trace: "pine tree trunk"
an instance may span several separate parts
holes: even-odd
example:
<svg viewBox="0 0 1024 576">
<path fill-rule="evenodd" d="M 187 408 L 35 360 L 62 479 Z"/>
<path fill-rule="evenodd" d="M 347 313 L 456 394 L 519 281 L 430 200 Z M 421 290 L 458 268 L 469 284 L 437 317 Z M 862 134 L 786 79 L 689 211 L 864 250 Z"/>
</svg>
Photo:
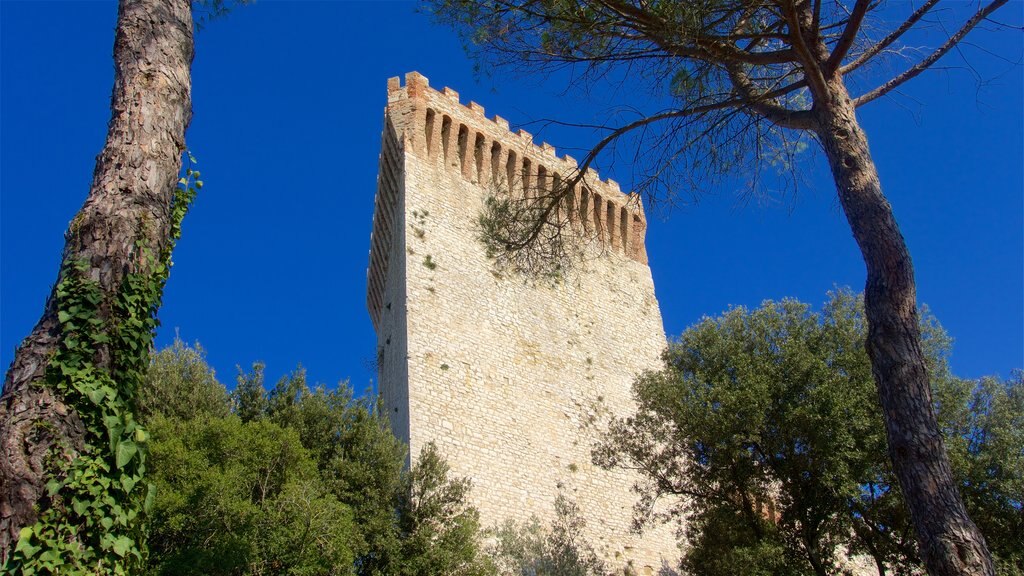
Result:
<svg viewBox="0 0 1024 576">
<path fill-rule="evenodd" d="M 193 55 L 193 24 L 189 0 L 120 0 L 114 51 L 115 74 L 107 139 L 97 161 L 88 197 L 65 234 L 64 262 L 85 262 L 91 279 L 98 281 L 106 297 L 116 293 L 126 273 L 138 268 L 143 246 L 153 255 L 159 255 L 169 236 L 170 205 L 181 167 L 185 130 L 191 117 L 190 68 Z M 59 459 L 70 461 L 82 447 L 83 429 L 79 418 L 43 380 L 48 361 L 60 338 L 54 292 L 50 292 L 40 321 L 20 346 L 7 373 L 0 402 L 0 559 L 5 561 L 22 527 L 36 522 L 38 511 L 47 507 L 45 485 L 48 480 L 44 460 L 52 460 L 51 450 L 59 453 Z M 101 351 L 97 364 L 109 363 L 109 355 Z"/>
<path fill-rule="evenodd" d="M 866 263 L 865 309 L 868 322 L 867 348 L 885 419 L 890 456 L 908 506 L 924 564 L 931 576 L 994 575 L 994 568 L 983 535 L 969 518 L 954 479 L 934 411 L 919 329 L 914 274 L 910 255 L 879 181 L 864 132 L 860 128 L 841 76 L 829 81 L 829 101 L 824 105 L 818 104 L 818 134 L 830 164 L 841 205 Z"/>
</svg>

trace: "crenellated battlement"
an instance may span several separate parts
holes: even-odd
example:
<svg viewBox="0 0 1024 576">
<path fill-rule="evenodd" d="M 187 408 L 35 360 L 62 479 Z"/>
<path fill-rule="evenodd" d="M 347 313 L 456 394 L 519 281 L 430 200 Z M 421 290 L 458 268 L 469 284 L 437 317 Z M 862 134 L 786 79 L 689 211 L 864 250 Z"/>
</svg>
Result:
<svg viewBox="0 0 1024 576">
<path fill-rule="evenodd" d="M 437 90 L 431 87 L 427 78 L 415 71 L 405 75 L 405 85 L 397 76 L 387 80 L 388 95 L 373 233 L 368 301 L 374 319 L 381 303 L 379 296 L 387 270 L 386 249 L 389 245 L 399 172 L 399 151 L 416 156 L 482 187 L 485 193 L 502 193 L 522 198 L 540 198 L 553 192 L 580 172 L 576 159 L 569 155 L 558 156 L 555 147 L 546 142 L 536 143 L 532 134 L 524 130 L 512 131 L 507 120 L 499 116 L 487 118 L 484 106 L 474 102 L 462 104 L 458 92 L 448 87 Z M 606 252 L 617 253 L 641 263 L 647 263 L 645 244 L 646 221 L 641 202 L 636 194 L 622 192 L 618 183 L 611 179 L 601 180 L 597 172 L 589 167 L 559 209 L 570 225 L 603 245 Z"/>
<path fill-rule="evenodd" d="M 472 101 L 467 104 L 462 103 L 458 92 L 448 87 L 437 90 L 430 87 L 428 79 L 416 71 L 405 75 L 405 86 L 398 77 L 388 79 L 388 106 L 386 111 L 403 139 L 408 138 L 412 145 L 410 151 L 439 161 L 462 172 L 467 179 L 484 184 L 495 181 L 503 185 L 507 193 L 509 181 L 527 190 L 538 182 L 528 178 L 539 173 L 550 179 L 555 175 L 568 178 L 580 170 L 576 159 L 569 155 L 557 156 L 556 148 L 547 142 L 536 143 L 532 134 L 525 130 L 511 131 L 508 121 L 500 116 L 486 117 L 484 106 Z M 631 213 L 643 221 L 642 207 L 635 194 L 624 194 L 615 179 L 602 180 L 595 170 L 589 167 L 582 180 L 583 186 L 607 200 L 621 206 L 629 206 Z"/>
<path fill-rule="evenodd" d="M 679 556 L 672 527 L 651 528 L 642 536 L 631 533 L 634 475 L 624 470 L 604 470 L 594 465 L 589 450 L 598 439 L 594 411 L 625 416 L 633 405 L 629 388 L 637 373 L 657 366 L 666 341 L 644 246 L 646 223 L 639 199 L 590 169 L 581 175 L 577 161 L 523 130 L 513 131 L 501 116 L 488 117 L 483 105 L 462 102 L 454 89 L 432 89 L 427 79 L 416 72 L 389 80 L 370 254 L 367 301 L 377 336 L 378 391 L 393 432 L 408 444 L 412 459 L 432 441 L 456 474 L 474 482 L 470 497 L 485 527 L 534 516 L 544 522 L 552 521 L 558 496 L 571 498 L 590 522 L 580 533 L 610 565 L 621 569 L 628 562 L 637 574 L 653 575 Z M 534 283 L 496 269 L 480 239 L 480 217 L 493 197 L 512 199 L 512 208 L 531 212 L 546 199 L 559 198 L 546 225 L 557 225 L 562 239 L 573 234 L 588 257 L 569 281 Z"/>
</svg>

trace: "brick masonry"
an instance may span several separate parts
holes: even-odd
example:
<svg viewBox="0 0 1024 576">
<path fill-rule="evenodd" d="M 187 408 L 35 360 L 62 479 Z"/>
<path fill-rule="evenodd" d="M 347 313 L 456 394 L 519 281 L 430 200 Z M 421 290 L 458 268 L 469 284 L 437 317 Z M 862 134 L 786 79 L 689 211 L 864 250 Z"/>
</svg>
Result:
<svg viewBox="0 0 1024 576">
<path fill-rule="evenodd" d="M 557 157 L 551 145 L 536 145 L 527 132 L 512 133 L 502 118 L 488 119 L 478 104 L 461 105 L 456 91 L 431 89 L 426 78 L 415 72 L 389 80 L 368 275 L 367 303 L 378 335 L 379 388 L 395 433 L 417 454 L 428 440 L 436 443 L 456 474 L 473 479 L 471 498 L 485 526 L 536 516 L 545 522 L 554 515 L 554 500 L 560 492 L 578 504 L 587 523 L 586 537 L 613 567 L 631 562 L 639 574 L 654 574 L 680 557 L 672 528 L 662 527 L 638 535 L 631 533 L 634 476 L 622 471 L 605 471 L 591 464 L 590 450 L 596 437 L 592 423 L 596 405 L 623 415 L 633 410 L 629 389 L 636 373 L 655 366 L 666 341 L 644 245 L 645 220 L 640 202 L 590 171 L 574 193 L 572 219 L 595 230 L 584 260 L 560 282 L 533 282 L 496 271 L 478 237 L 477 222 L 487 196 L 496 193 L 529 194 L 529 183 L 546 186 L 578 170 L 572 157 Z"/>
</svg>

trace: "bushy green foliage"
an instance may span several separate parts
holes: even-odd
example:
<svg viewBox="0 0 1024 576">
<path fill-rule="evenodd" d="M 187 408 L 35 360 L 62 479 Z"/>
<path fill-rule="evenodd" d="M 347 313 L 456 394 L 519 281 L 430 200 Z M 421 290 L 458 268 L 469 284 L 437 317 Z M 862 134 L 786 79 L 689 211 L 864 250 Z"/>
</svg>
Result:
<svg viewBox="0 0 1024 576">
<path fill-rule="evenodd" d="M 429 446 L 410 470 L 405 469 L 406 451 L 369 398 L 355 398 L 350 388 L 309 387 L 301 367 L 266 391 L 262 363 L 239 375 L 237 388 L 229 395 L 205 364 L 201 351 L 178 343 L 154 356 L 147 391 L 143 393 L 153 432 L 153 476 L 158 484 L 150 567 L 153 574 L 326 574 L 397 575 L 488 574 L 489 565 L 479 551 L 479 529 L 475 510 L 465 504 L 469 483 L 449 476 L 447 466 Z"/>
<path fill-rule="evenodd" d="M 907 573 L 920 570 L 912 531 L 887 455 L 887 443 L 870 366 L 864 347 L 865 323 L 860 299 L 847 291 L 837 291 L 818 314 L 797 301 L 767 302 L 755 311 L 737 307 L 714 319 L 708 318 L 687 330 L 664 354 L 664 369 L 641 376 L 633 387 L 639 410 L 634 417 L 612 421 L 610 436 L 594 457 L 602 466 L 637 466 L 649 481 L 640 484 L 639 522 L 686 516 L 688 545 L 682 568 L 693 574 L 837 574 L 847 553 L 867 555 L 888 572 Z M 926 310 L 922 330 L 940 416 L 967 505 L 1005 566 L 1020 566 L 1022 424 L 1020 379 L 1008 383 L 961 381 L 950 374 L 946 360 L 951 340 Z M 654 506 L 667 496 L 675 498 L 669 507 Z"/>
<path fill-rule="evenodd" d="M 156 417 L 150 425 L 154 435 L 152 461 L 158 488 L 150 546 L 160 574 L 350 574 L 354 554 L 350 544 L 354 531 L 351 510 L 331 494 L 320 478 L 313 458 L 303 447 L 295 430 L 283 428 L 266 420 L 244 422 L 236 416 L 184 420 Z"/>
<path fill-rule="evenodd" d="M 582 535 L 585 524 L 576 504 L 560 493 L 555 502 L 555 519 L 551 525 L 546 527 L 535 517 L 525 523 L 507 522 L 495 531 L 495 543 L 490 551 L 501 574 L 520 576 L 606 576 L 610 571 Z"/>
<path fill-rule="evenodd" d="M 954 379 L 949 385 L 936 390 L 939 417 L 946 439 L 952 466 L 960 482 L 960 491 L 972 518 L 982 531 L 994 556 L 997 572 L 1004 576 L 1024 576 L 1024 372 L 1017 371 L 1008 381 L 989 377 L 977 381 Z"/>
<path fill-rule="evenodd" d="M 433 443 L 428 443 L 422 450 L 416 463 L 405 480 L 404 487 L 400 492 L 398 511 L 401 548 L 400 561 L 391 566 L 387 573 L 397 576 L 451 575 L 484 576 L 494 573 L 490 562 L 482 555 L 479 540 L 480 525 L 477 511 L 465 504 L 471 485 L 467 479 L 451 478 L 449 466 L 441 457 Z"/>
<path fill-rule="evenodd" d="M 157 413 L 171 419 L 186 420 L 194 418 L 211 418 L 227 416 L 230 412 L 227 390 L 217 380 L 214 371 L 206 364 L 205 351 L 198 343 L 190 347 L 177 338 L 171 346 L 152 354 L 144 385 L 140 389 L 137 398 L 137 411 L 141 418 L 148 418 Z"/>
</svg>

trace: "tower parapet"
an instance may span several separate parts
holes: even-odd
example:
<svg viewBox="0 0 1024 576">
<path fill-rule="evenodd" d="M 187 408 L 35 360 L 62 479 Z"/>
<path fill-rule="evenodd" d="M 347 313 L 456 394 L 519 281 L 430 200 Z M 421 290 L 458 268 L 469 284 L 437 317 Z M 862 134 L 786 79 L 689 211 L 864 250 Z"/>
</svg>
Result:
<svg viewBox="0 0 1024 576">
<path fill-rule="evenodd" d="M 623 416 L 633 410 L 630 388 L 636 373 L 656 367 L 666 342 L 644 245 L 646 222 L 638 197 L 623 193 L 616 183 L 588 170 L 560 206 L 573 230 L 586 231 L 602 250 L 570 281 L 539 285 L 494 273 L 476 226 L 487 197 L 504 194 L 526 199 L 539 197 L 578 175 L 578 163 L 524 131 L 512 132 L 503 117 L 487 118 L 484 107 L 474 102 L 462 105 L 456 90 L 431 88 L 426 78 L 415 72 L 389 80 L 368 275 L 368 307 L 378 336 L 378 387 L 394 433 L 408 443 L 413 458 L 427 442 L 435 442 L 455 473 L 473 480 L 472 498 L 486 526 L 536 516 L 544 522 L 553 518 L 555 498 L 561 494 L 576 502 L 589 524 L 584 535 L 613 566 L 631 562 L 639 574 L 653 574 L 679 557 L 672 528 L 657 527 L 640 536 L 631 533 L 634 474 L 621 470 L 606 471 L 591 464 L 590 448 L 597 439 L 592 423 L 596 410 Z"/>
<path fill-rule="evenodd" d="M 387 260 L 384 249 L 390 239 L 389 219 L 384 217 L 394 208 L 395 160 L 399 152 L 413 154 L 440 169 L 460 174 L 465 180 L 488 188 L 492 191 L 521 197 L 540 196 L 551 192 L 580 171 L 576 159 L 569 155 L 557 156 L 555 147 L 546 142 L 536 143 L 532 134 L 524 130 L 511 131 L 507 120 L 498 115 L 488 118 L 482 105 L 472 101 L 462 105 L 458 92 L 448 87 L 438 90 L 431 88 L 428 79 L 416 71 L 405 75 L 405 85 L 395 76 L 388 80 L 388 119 L 390 130 L 385 130 L 384 145 L 381 155 L 376 210 L 381 217 L 374 220 L 373 235 L 376 241 L 371 244 L 368 303 L 376 323 L 380 289 L 386 274 Z M 645 245 L 646 219 L 637 194 L 622 192 L 618 183 L 611 179 L 601 180 L 595 169 L 589 168 L 564 202 L 568 222 L 592 233 L 590 237 L 604 244 L 606 249 L 645 264 L 647 260 Z"/>
</svg>

